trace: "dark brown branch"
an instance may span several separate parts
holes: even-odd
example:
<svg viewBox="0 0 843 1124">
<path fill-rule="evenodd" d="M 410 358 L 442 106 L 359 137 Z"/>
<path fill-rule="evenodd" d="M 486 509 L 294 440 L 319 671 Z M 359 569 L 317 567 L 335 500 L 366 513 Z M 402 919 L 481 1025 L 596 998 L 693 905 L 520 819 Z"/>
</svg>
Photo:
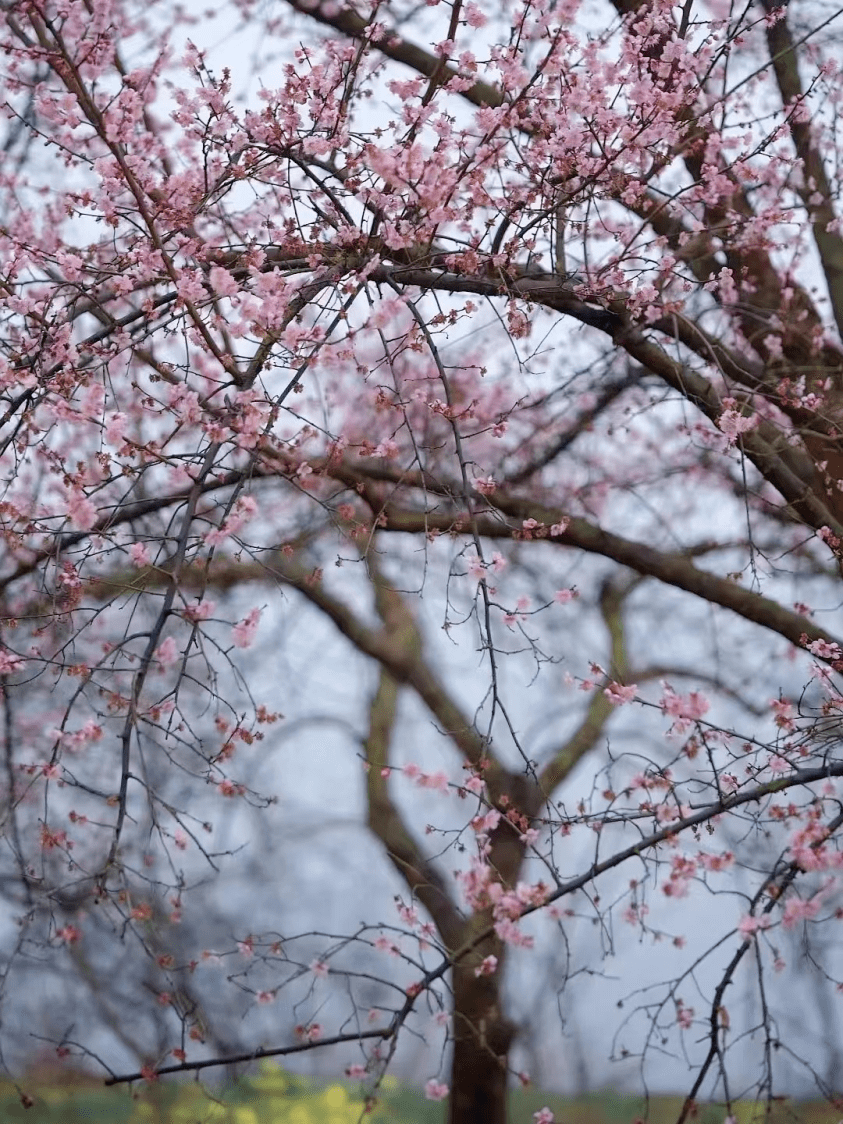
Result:
<svg viewBox="0 0 843 1124">
<path fill-rule="evenodd" d="M 249 1052 L 192 1062 L 168 1065 L 128 1074 L 115 1075 L 105 1080 L 104 1084 L 108 1086 L 148 1079 L 152 1073 L 155 1077 L 170 1074 L 197 1071 L 209 1068 L 240 1063 L 248 1063 L 262 1058 L 282 1056 L 305 1052 L 316 1048 L 376 1038 L 381 1040 L 393 1037 L 395 1032 L 391 1026 L 383 1028 L 361 1031 L 354 1034 L 332 1036 L 297 1045 L 268 1049 L 259 1048 Z"/>
<path fill-rule="evenodd" d="M 369 22 L 359 15 L 351 7 L 345 7 L 335 14 L 327 15 L 325 5 L 317 5 L 311 10 L 299 5 L 295 0 L 287 0 L 291 7 L 317 22 L 332 28 L 351 38 L 366 39 L 381 53 L 392 60 L 406 65 L 421 75 L 445 84 L 459 73 L 450 65 L 443 66 L 440 57 L 402 38 L 395 28 L 388 28 L 379 34 L 370 34 Z M 504 100 L 501 91 L 489 83 L 478 81 L 467 90 L 460 92 L 462 97 L 474 105 L 496 107 L 502 105 Z"/>
<path fill-rule="evenodd" d="M 553 461 L 563 452 L 572 445 L 575 440 L 590 427 L 601 414 L 630 388 L 640 383 L 643 370 L 639 367 L 634 367 L 624 377 L 611 382 L 602 388 L 592 406 L 582 412 L 570 427 L 566 429 L 540 453 L 515 472 L 506 475 L 507 485 L 515 485 L 527 480 Z"/>
<path fill-rule="evenodd" d="M 730 580 L 697 568 L 685 554 L 662 551 L 604 530 L 582 518 L 571 518 L 565 530 L 545 540 L 610 558 L 644 576 L 652 577 L 730 610 L 748 620 L 780 635 L 800 648 L 806 641 L 825 640 L 843 646 L 843 642 L 808 619 Z M 429 477 L 418 481 L 413 474 L 398 474 L 378 465 L 361 464 L 335 466 L 331 473 L 352 487 L 361 486 L 363 496 L 371 503 L 385 530 L 405 533 L 424 534 L 434 531 L 463 534 L 467 528 L 467 518 L 454 513 L 414 510 L 383 500 L 373 492 L 367 495 L 366 482 L 380 479 L 400 483 L 422 485 L 430 492 L 450 497 L 455 494 L 447 486 Z M 512 521 L 496 517 L 492 512 L 475 515 L 479 535 L 493 539 L 512 539 L 520 530 L 524 520 L 533 519 L 548 528 L 568 518 L 561 510 L 498 490 L 488 497 L 488 503 Z"/>
<path fill-rule="evenodd" d="M 450 274 L 434 270 L 381 266 L 372 271 L 371 279 L 400 286 L 411 285 L 434 291 L 468 292 L 489 297 L 502 294 L 519 297 L 574 318 L 611 336 L 614 342 L 645 368 L 665 381 L 715 423 L 725 411 L 720 396 L 705 377 L 672 357 L 642 329 L 624 324 L 624 301 L 613 300 L 609 309 L 593 307 L 576 296 L 568 283 L 553 275 L 503 277 L 498 279 Z M 812 487 L 814 472 L 813 464 L 790 446 L 784 435 L 772 422 L 762 420 L 741 436 L 742 449 L 764 478 L 773 485 L 802 520 L 815 529 L 828 526 L 838 537 L 843 538 L 843 523 Z M 699 347 L 704 335 L 688 327 L 689 341 Z M 725 348 L 709 356 L 715 366 L 725 358 Z"/>
<path fill-rule="evenodd" d="M 804 94 L 799 73 L 796 47 L 787 20 L 787 4 L 782 12 L 773 0 L 759 0 L 767 16 L 777 11 L 775 22 L 766 29 L 772 67 L 779 89 L 783 107 L 788 111 L 788 124 L 796 152 L 803 165 L 803 179 L 798 189 L 811 221 L 813 235 L 826 281 L 838 330 L 843 337 L 843 239 L 837 231 L 837 218 L 832 205 L 832 193 L 821 154 L 813 141 L 810 121 L 803 119 L 801 112 Z"/>
</svg>

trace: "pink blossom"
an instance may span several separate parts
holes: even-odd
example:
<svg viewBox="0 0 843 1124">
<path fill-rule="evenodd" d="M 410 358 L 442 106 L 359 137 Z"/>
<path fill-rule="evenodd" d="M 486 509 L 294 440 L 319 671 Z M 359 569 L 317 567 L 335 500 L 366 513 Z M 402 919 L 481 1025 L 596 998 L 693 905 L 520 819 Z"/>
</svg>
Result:
<svg viewBox="0 0 843 1124">
<path fill-rule="evenodd" d="M 476 857 L 471 860 L 470 868 L 466 871 L 456 871 L 456 880 L 460 883 L 468 901 L 474 908 L 487 904 L 488 894 L 492 884 L 493 873 L 487 863 Z"/>
<path fill-rule="evenodd" d="M 6 674 L 18 671 L 23 665 L 24 661 L 18 656 L 6 648 L 0 648 L 0 674 Z"/>
<path fill-rule="evenodd" d="M 559 589 L 554 594 L 554 602 L 558 604 L 566 604 L 577 597 L 578 594 L 575 588 Z"/>
<path fill-rule="evenodd" d="M 510 335 L 515 339 L 519 339 L 527 337 L 530 333 L 530 322 L 525 312 L 517 306 L 516 302 L 510 301 L 507 307 L 507 319 Z"/>
<path fill-rule="evenodd" d="M 669 685 L 665 683 L 663 696 L 659 704 L 665 714 L 675 718 L 670 732 L 678 734 L 682 733 L 690 726 L 693 721 L 701 719 L 709 710 L 708 700 L 699 692 L 691 692 L 688 696 L 677 695 Z"/>
<path fill-rule="evenodd" d="M 228 270 L 214 264 L 209 271 L 209 278 L 211 286 L 218 296 L 235 296 L 239 290 L 239 286 L 235 278 Z"/>
<path fill-rule="evenodd" d="M 413 927 L 417 925 L 419 920 L 418 913 L 415 907 L 407 906 L 400 898 L 396 898 L 396 906 L 400 919 L 407 925 Z"/>
<path fill-rule="evenodd" d="M 785 906 L 782 917 L 782 923 L 785 929 L 793 928 L 799 921 L 812 920 L 817 914 L 822 903 L 823 893 L 816 893 L 810 900 L 803 900 L 796 897 L 789 898 Z"/>
<path fill-rule="evenodd" d="M 493 975 L 496 970 L 498 962 L 497 956 L 492 955 L 485 957 L 479 966 L 475 968 L 475 976 Z"/>
<path fill-rule="evenodd" d="M 436 791 L 446 795 L 449 793 L 449 782 L 447 774 L 441 770 L 431 774 L 422 773 L 418 778 L 416 782 L 418 786 Z"/>
<path fill-rule="evenodd" d="M 705 870 L 712 871 L 721 871 L 729 868 L 734 862 L 735 857 L 733 852 L 727 851 L 720 854 L 707 854 L 700 852 L 697 857 L 697 861 Z"/>
<path fill-rule="evenodd" d="M 444 1100 L 449 1095 L 449 1087 L 447 1084 L 438 1082 L 434 1079 L 429 1079 L 425 1085 L 425 1095 L 428 1100 L 439 1101 Z"/>
<path fill-rule="evenodd" d="M 649 913 L 649 908 L 646 904 L 633 902 L 623 911 L 623 919 L 627 924 L 634 925 L 640 924 L 645 916 Z"/>
<path fill-rule="evenodd" d="M 398 955 L 400 951 L 399 947 L 388 937 L 381 935 L 374 940 L 374 947 L 379 951 L 386 952 L 394 956 Z"/>
<path fill-rule="evenodd" d="M 484 578 L 486 569 L 485 564 L 479 557 L 475 555 L 469 559 L 467 566 L 467 576 L 474 580 L 480 580 Z"/>
<path fill-rule="evenodd" d="M 728 439 L 729 444 L 734 444 L 739 436 L 755 428 L 758 424 L 760 419 L 757 415 L 743 415 L 735 409 L 727 409 L 719 417 L 716 424 Z"/>
<path fill-rule="evenodd" d="M 516 947 L 522 947 L 528 949 L 532 948 L 534 944 L 534 938 L 524 934 L 515 921 L 507 918 L 504 918 L 495 922 L 494 929 L 497 935 L 506 943 Z"/>
<path fill-rule="evenodd" d="M 681 1029 L 688 1029 L 692 1026 L 694 1013 L 694 1008 L 685 1007 L 681 1000 L 677 1000 L 676 1009 L 677 1023 Z"/>
<path fill-rule="evenodd" d="M 775 716 L 774 720 L 777 726 L 782 729 L 789 732 L 795 728 L 793 704 L 789 701 L 781 699 L 771 699 L 770 704 Z"/>
<path fill-rule="evenodd" d="M 474 28 L 484 27 L 488 19 L 479 5 L 473 2 L 469 2 L 464 9 L 465 18 L 468 25 Z M 540 1122 L 540 1124 L 545 1124 L 545 1122 Z"/>
<path fill-rule="evenodd" d="M 70 850 L 73 846 L 72 841 L 68 840 L 67 834 L 64 830 L 58 829 L 52 829 L 46 824 L 42 824 L 39 835 L 40 843 L 43 850 L 48 852 L 58 848 L 61 849 Z"/>
<path fill-rule="evenodd" d="M 98 517 L 97 509 L 92 502 L 84 493 L 77 489 L 71 489 L 67 495 L 66 501 L 67 511 L 71 522 L 77 529 L 85 531 L 94 527 Z"/>
<path fill-rule="evenodd" d="M 140 543 L 132 543 L 129 548 L 130 557 L 135 565 L 140 566 L 148 566 L 151 561 L 146 544 Z"/>
<path fill-rule="evenodd" d="M 638 684 L 622 685 L 613 681 L 604 690 L 604 694 L 612 705 L 619 706 L 633 701 L 638 689 Z"/>
<path fill-rule="evenodd" d="M 180 654 L 174 638 L 171 636 L 166 638 L 158 648 L 155 654 L 156 660 L 162 668 L 167 669 L 179 661 Z"/>
<path fill-rule="evenodd" d="M 771 754 L 768 760 L 768 766 L 773 773 L 779 774 L 791 771 L 791 766 L 785 758 L 778 754 Z"/>
<path fill-rule="evenodd" d="M 687 896 L 688 888 L 696 873 L 696 861 L 681 855 L 674 855 L 671 860 L 671 871 L 668 879 L 662 886 L 663 893 L 667 896 L 675 898 L 682 898 Z"/>
<path fill-rule="evenodd" d="M 373 457 L 391 460 L 395 459 L 399 454 L 400 448 L 398 444 L 395 440 L 390 438 L 379 443 L 372 452 Z"/>
<path fill-rule="evenodd" d="M 330 971 L 328 965 L 324 960 L 316 959 L 311 962 L 310 967 L 311 972 L 319 979 L 326 979 Z"/>
<path fill-rule="evenodd" d="M 496 575 L 499 574 L 507 567 L 508 563 L 504 557 L 498 550 L 492 553 L 490 568 Z"/>
<path fill-rule="evenodd" d="M 261 609 L 253 608 L 246 617 L 232 628 L 232 639 L 235 646 L 242 649 L 249 648 L 254 642 L 261 614 Z"/>
<path fill-rule="evenodd" d="M 771 924 L 771 920 L 768 914 L 763 914 L 759 916 L 745 915 L 739 922 L 737 928 L 744 941 L 748 942 L 753 938 L 758 931 L 764 930 L 769 928 Z"/>
<path fill-rule="evenodd" d="M 199 601 L 197 600 L 185 606 L 182 612 L 185 619 L 191 622 L 197 623 L 209 619 L 212 615 L 216 607 L 215 602 L 211 600 L 207 600 Z"/>
<path fill-rule="evenodd" d="M 489 835 L 498 825 L 502 817 L 500 812 L 496 809 L 491 809 L 482 816 L 475 817 L 471 822 L 471 828 L 480 835 Z"/>
<path fill-rule="evenodd" d="M 119 445 L 123 443 L 124 436 L 128 421 L 127 417 L 124 413 L 116 412 L 111 415 L 105 427 L 105 435 L 107 440 L 114 445 Z"/>
<path fill-rule="evenodd" d="M 672 803 L 659 803 L 655 809 L 655 816 L 658 823 L 670 823 L 680 818 L 681 814 L 680 808 L 676 805 Z"/>
</svg>

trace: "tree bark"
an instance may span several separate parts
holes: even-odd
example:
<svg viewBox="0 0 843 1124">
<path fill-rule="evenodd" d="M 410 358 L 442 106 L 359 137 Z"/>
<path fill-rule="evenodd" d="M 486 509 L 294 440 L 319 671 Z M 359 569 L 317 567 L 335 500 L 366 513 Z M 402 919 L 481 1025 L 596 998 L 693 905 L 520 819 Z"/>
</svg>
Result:
<svg viewBox="0 0 843 1124">
<path fill-rule="evenodd" d="M 454 1039 L 448 1124 L 507 1124 L 507 1092 L 508 1054 L 515 1035 L 515 1025 L 502 1014 L 500 995 L 500 967 L 494 975 L 475 977 L 473 967 L 458 966 L 453 972 L 454 1006 Z M 491 953 L 491 948 L 483 950 L 483 956 Z"/>
</svg>

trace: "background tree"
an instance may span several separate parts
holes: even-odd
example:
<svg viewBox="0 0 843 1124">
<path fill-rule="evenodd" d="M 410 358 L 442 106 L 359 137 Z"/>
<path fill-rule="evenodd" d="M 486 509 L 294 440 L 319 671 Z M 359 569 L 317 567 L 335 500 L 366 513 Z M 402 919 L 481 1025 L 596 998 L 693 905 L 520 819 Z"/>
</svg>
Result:
<svg viewBox="0 0 843 1124">
<path fill-rule="evenodd" d="M 143 1072 L 197 1066 L 195 1041 L 230 1059 L 235 1045 L 196 987 L 196 969 L 212 956 L 199 924 L 180 930 L 195 882 L 234 859 L 261 809 L 271 821 L 273 786 L 255 782 L 301 688 L 280 670 L 291 619 L 328 622 L 344 646 L 314 705 L 327 716 L 332 692 L 352 700 L 335 722 L 363 767 L 367 823 L 404 885 L 394 921 L 368 916 L 355 931 L 287 933 L 272 901 L 254 900 L 217 951 L 238 1004 L 277 1010 L 269 1052 L 355 1043 L 364 1051 L 349 1071 L 376 1084 L 406 1033 L 447 1034 L 451 1072 L 430 1078 L 428 1095 L 449 1098 L 450 1121 L 502 1121 L 515 1025 L 500 981 L 549 924 L 558 943 L 587 912 L 610 943 L 614 915 L 653 937 L 649 901 L 708 891 L 718 904 L 708 978 L 698 957 L 633 1010 L 634 1047 L 619 1038 L 618 1052 L 687 1051 L 690 1095 L 733 1097 L 731 1046 L 758 1032 L 758 1093 L 776 1093 L 777 1019 L 766 998 L 767 971 L 784 967 L 775 929 L 834 919 L 841 823 L 836 744 L 843 653 L 834 635 L 843 536 L 841 432 L 843 277 L 836 110 L 841 98 L 836 14 L 811 4 L 741 8 L 624 2 L 592 14 L 573 2 L 427 5 L 233 4 L 224 33 L 254 36 L 253 61 L 218 70 L 193 42 L 190 14 L 114 0 L 4 3 L 7 136 L 2 179 L 3 399 L 3 691 L 8 887 L 23 916 L 7 967 L 48 946 L 81 964 L 99 926 L 125 942 L 128 991 L 144 986 L 165 1010 Z M 727 1008 L 727 989 L 748 956 L 757 970 L 761 1012 L 751 1029 Z M 314 741 L 303 729 L 285 744 L 302 771 Z M 77 1030 L 56 1037 L 59 1052 L 94 1049 Z M 590 944 L 566 969 L 572 976 L 601 951 Z M 323 1017 L 325 977 L 343 981 Z"/>
</svg>

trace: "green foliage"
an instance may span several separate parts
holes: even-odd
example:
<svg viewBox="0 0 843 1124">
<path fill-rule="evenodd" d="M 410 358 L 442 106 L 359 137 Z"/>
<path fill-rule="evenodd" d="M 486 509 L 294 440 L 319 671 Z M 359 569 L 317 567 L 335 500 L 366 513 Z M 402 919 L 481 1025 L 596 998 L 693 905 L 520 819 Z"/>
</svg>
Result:
<svg viewBox="0 0 843 1124">
<path fill-rule="evenodd" d="M 444 1124 L 445 1104 L 426 1100 L 422 1092 L 387 1076 L 377 1094 L 377 1102 L 365 1116 L 365 1096 L 360 1087 L 336 1082 L 328 1084 L 290 1074 L 271 1062 L 263 1062 L 255 1073 L 217 1092 L 194 1081 L 145 1084 L 131 1091 L 89 1083 L 61 1086 L 35 1080 L 25 1083 L 25 1093 L 34 1102 L 30 1108 L 23 1107 L 21 1092 L 9 1083 L 0 1083 L 0 1121 L 25 1121 L 29 1124 L 359 1124 Z M 605 1091 L 572 1100 L 530 1088 L 513 1090 L 510 1095 L 511 1124 L 532 1124 L 533 1114 L 546 1105 L 553 1110 L 559 1124 L 627 1124 L 646 1119 L 649 1124 L 671 1124 L 677 1117 L 683 1098 L 666 1096 L 652 1097 L 647 1105 L 641 1098 Z M 777 1104 L 770 1116 L 765 1116 L 764 1106 L 743 1100 L 732 1105 L 736 1124 L 791 1124 L 798 1120 L 810 1124 L 837 1124 L 840 1113 L 827 1104 Z M 694 1124 L 723 1124 L 725 1113 L 723 1107 L 701 1105 Z"/>
</svg>

